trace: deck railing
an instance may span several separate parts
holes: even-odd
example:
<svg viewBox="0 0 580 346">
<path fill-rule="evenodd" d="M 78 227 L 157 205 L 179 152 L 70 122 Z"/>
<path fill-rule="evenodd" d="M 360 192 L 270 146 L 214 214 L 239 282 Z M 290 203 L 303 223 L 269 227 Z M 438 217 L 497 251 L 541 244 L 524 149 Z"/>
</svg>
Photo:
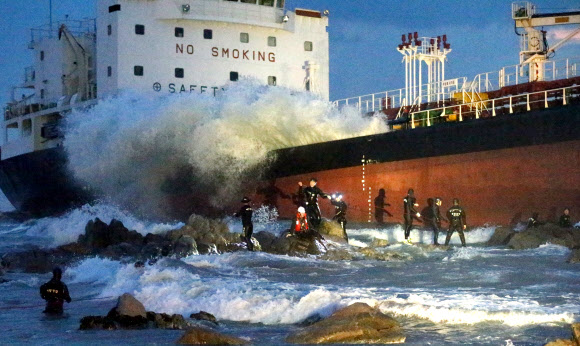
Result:
<svg viewBox="0 0 580 346">
<path fill-rule="evenodd" d="M 572 104 L 580 104 L 580 86 L 575 85 L 573 86 L 541 91 L 517 95 L 511 95 L 492 99 L 447 106 L 421 111 L 410 112 L 407 116 L 408 122 L 401 125 L 412 128 L 430 126 L 436 124 L 454 121 L 463 121 L 469 119 L 476 119 L 485 118 L 524 112 Z"/>
</svg>

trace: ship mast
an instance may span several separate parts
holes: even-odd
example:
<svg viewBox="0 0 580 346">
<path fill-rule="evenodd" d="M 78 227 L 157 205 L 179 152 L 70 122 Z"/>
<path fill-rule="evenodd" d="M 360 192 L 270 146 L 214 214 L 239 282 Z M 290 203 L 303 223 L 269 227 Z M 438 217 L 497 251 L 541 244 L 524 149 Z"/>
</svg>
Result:
<svg viewBox="0 0 580 346">
<path fill-rule="evenodd" d="M 445 63 L 447 56 L 451 51 L 446 35 L 434 37 L 419 37 L 417 32 L 402 35 L 402 43 L 398 45 L 398 51 L 404 56 L 403 61 L 405 64 L 405 99 L 402 104 L 405 106 L 419 106 L 425 102 L 440 101 L 440 95 L 444 91 L 445 71 Z M 423 78 L 426 73 L 427 80 L 426 90 L 423 90 Z M 423 62 L 426 66 L 427 70 L 424 74 L 423 67 Z"/>
</svg>

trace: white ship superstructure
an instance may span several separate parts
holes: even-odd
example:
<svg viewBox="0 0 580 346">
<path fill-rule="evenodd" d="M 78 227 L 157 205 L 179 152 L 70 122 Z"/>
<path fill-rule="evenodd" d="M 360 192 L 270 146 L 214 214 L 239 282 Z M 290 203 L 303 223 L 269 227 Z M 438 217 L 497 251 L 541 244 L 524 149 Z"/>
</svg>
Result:
<svg viewBox="0 0 580 346">
<path fill-rule="evenodd" d="M 99 2 L 97 20 L 97 78 L 100 96 L 115 93 L 121 89 L 176 93 L 188 92 L 217 94 L 227 83 L 251 76 L 264 84 L 277 85 L 299 90 L 309 90 L 325 99 L 329 97 L 328 76 L 328 50 L 327 17 L 316 11 L 298 9 L 293 12 L 284 10 L 284 0 L 148 0 L 104 0 Z"/>
<path fill-rule="evenodd" d="M 2 160 L 37 151 L 59 146 L 62 138 L 57 126 L 58 120 L 72 108 L 92 105 L 100 98 L 111 96 L 123 90 L 157 93 L 205 93 L 216 95 L 229 84 L 244 78 L 252 78 L 265 85 L 282 86 L 297 90 L 307 90 L 328 101 L 329 94 L 329 77 L 328 16 L 317 11 L 297 9 L 293 12 L 284 9 L 284 0 L 98 0 L 96 19 L 77 21 L 68 20 L 33 29 L 30 47 L 33 51 L 35 65 L 25 70 L 25 82 L 13 89 L 13 99 L 6 108 L 1 155 Z"/>
</svg>

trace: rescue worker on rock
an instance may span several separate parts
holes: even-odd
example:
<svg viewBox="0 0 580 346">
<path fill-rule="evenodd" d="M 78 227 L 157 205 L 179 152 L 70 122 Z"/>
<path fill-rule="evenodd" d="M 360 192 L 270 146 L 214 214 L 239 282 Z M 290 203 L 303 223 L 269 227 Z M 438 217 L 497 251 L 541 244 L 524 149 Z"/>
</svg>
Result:
<svg viewBox="0 0 580 346">
<path fill-rule="evenodd" d="M 316 228 L 320 225 L 321 219 L 321 214 L 320 209 L 318 203 L 318 196 L 330 199 L 331 197 L 316 186 L 317 184 L 317 178 L 311 178 L 308 187 L 304 188 L 302 182 L 298 182 L 299 188 L 298 194 L 302 197 L 309 223 L 311 227 Z"/>
<path fill-rule="evenodd" d="M 252 235 L 253 231 L 253 224 L 252 220 L 253 210 L 249 203 L 251 201 L 248 197 L 244 197 L 240 202 L 244 204 L 236 214 L 235 212 L 235 217 L 241 217 L 243 229 L 242 234 L 242 239 L 246 243 L 248 251 L 253 251 L 253 244 L 251 240 Z"/>
<path fill-rule="evenodd" d="M 62 275 L 62 271 L 59 267 L 55 267 L 53 271 L 53 275 L 52 279 L 44 284 L 40 288 L 40 295 L 42 299 L 46 300 L 46 307 L 43 313 L 54 314 L 62 314 L 64 301 L 70 304 L 71 300 L 67 286 L 61 281 Z"/>
<path fill-rule="evenodd" d="M 534 212 L 532 215 L 532 216 L 528 221 L 527 228 L 534 228 L 540 226 L 541 224 L 539 221 L 539 214 L 538 212 Z"/>
<path fill-rule="evenodd" d="M 387 215 L 392 217 L 392 215 L 389 211 L 385 209 L 386 206 L 390 206 L 391 205 L 385 202 L 386 196 L 385 191 L 386 190 L 381 188 L 379 191 L 379 195 L 374 199 L 375 213 L 375 219 L 377 223 L 382 224 L 384 223 L 384 214 L 386 213 Z"/>
<path fill-rule="evenodd" d="M 304 207 L 299 207 L 296 215 L 294 227 L 294 234 L 297 235 L 307 235 L 310 231 L 309 229 L 308 218 Z"/>
<path fill-rule="evenodd" d="M 453 200 L 453 205 L 447 212 L 447 217 L 449 221 L 449 228 L 445 242 L 445 246 L 449 245 L 450 240 L 452 235 L 454 231 L 458 232 L 463 247 L 467 246 L 466 245 L 464 231 L 466 228 L 466 214 L 462 207 L 459 205 L 459 201 L 456 197 Z"/>
<path fill-rule="evenodd" d="M 422 213 L 424 222 L 426 226 L 431 228 L 434 233 L 434 245 L 439 245 L 438 240 L 438 235 L 441 228 L 441 221 L 444 220 L 446 221 L 441 215 L 439 206 L 440 207 L 442 203 L 441 198 L 437 197 L 436 199 L 430 198 L 427 201 L 428 207 L 424 208 Z"/>
<path fill-rule="evenodd" d="M 409 243 L 411 242 L 409 238 L 412 226 L 413 219 L 417 219 L 419 222 L 420 213 L 417 212 L 416 207 L 418 207 L 414 193 L 414 189 L 409 189 L 406 197 L 405 195 L 403 208 L 404 210 L 403 214 L 404 218 L 404 230 L 405 240 Z"/>
<path fill-rule="evenodd" d="M 564 228 L 568 228 L 572 227 L 572 225 L 569 213 L 571 213 L 570 212 L 569 208 L 565 208 L 564 211 L 563 215 L 560 216 L 559 222 L 559 226 Z"/>
<path fill-rule="evenodd" d="M 346 230 L 347 219 L 346 218 L 347 204 L 342 200 L 343 196 L 339 193 L 332 194 L 331 204 L 335 206 L 335 214 L 333 220 L 337 221 L 340 225 L 343 231 L 343 237 L 348 243 L 348 238 Z"/>
</svg>

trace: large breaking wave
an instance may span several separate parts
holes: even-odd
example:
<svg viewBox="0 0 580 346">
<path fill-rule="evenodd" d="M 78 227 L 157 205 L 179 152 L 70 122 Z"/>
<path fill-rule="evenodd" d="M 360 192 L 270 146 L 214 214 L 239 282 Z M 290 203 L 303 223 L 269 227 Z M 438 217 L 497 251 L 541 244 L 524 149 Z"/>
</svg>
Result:
<svg viewBox="0 0 580 346">
<path fill-rule="evenodd" d="M 158 95 L 125 92 L 116 97 L 101 101 L 90 110 L 71 114 L 68 118 L 64 144 L 68 154 L 70 167 L 75 176 L 117 203 L 151 214 L 162 214 L 164 210 L 163 199 L 164 191 L 181 187 L 167 186 L 169 180 L 191 171 L 194 175 L 198 192 L 208 193 L 213 204 L 218 205 L 234 196 L 249 178 L 259 175 L 259 171 L 271 158 L 268 153 L 276 149 L 378 133 L 388 131 L 384 122 L 375 117 L 362 117 L 355 109 L 347 108 L 339 111 L 330 103 L 319 99 L 309 93 L 293 91 L 285 88 L 262 86 L 254 81 L 243 81 L 232 84 L 222 95 L 215 97 L 202 94 Z"/>
</svg>

